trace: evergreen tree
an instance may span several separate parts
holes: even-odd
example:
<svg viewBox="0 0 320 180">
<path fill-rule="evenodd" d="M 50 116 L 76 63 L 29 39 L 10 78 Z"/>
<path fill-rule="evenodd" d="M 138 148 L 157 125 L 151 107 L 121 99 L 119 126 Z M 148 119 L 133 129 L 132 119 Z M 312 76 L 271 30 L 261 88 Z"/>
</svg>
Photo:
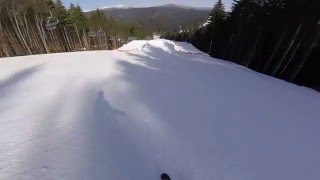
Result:
<svg viewBox="0 0 320 180">
<path fill-rule="evenodd" d="M 100 27 L 102 28 L 106 28 L 107 25 L 106 25 L 108 21 L 106 16 L 105 16 L 103 12 L 98 9 L 94 12 L 93 12 L 89 18 L 89 20 L 90 28 L 95 31 L 99 29 Z"/>
<path fill-rule="evenodd" d="M 67 13 L 68 13 L 67 21 L 68 25 L 74 27 L 72 26 L 77 26 L 77 28 L 82 29 L 88 29 L 88 20 L 86 16 L 84 14 L 80 6 L 78 5 L 75 6 L 75 5 L 71 3 L 70 7 Z"/>
<path fill-rule="evenodd" d="M 194 45 L 205 52 L 209 52 L 211 56 L 228 60 L 244 65 L 254 70 L 287 80 L 319 88 L 320 80 L 320 64 L 317 60 L 320 56 L 319 52 L 320 30 L 320 1 L 312 0 L 234 0 L 230 13 L 226 14 L 221 0 L 217 0 L 208 19 L 209 25 L 201 28 L 196 31 L 191 38 Z M 185 40 L 183 34 L 176 34 L 171 39 Z"/>
<path fill-rule="evenodd" d="M 223 5 L 222 0 L 218 0 L 214 6 L 210 14 L 209 13 L 209 17 L 208 19 L 210 23 L 210 26 L 214 26 L 219 24 L 220 23 L 222 22 L 225 17 L 226 16 L 224 4 Z"/>
<path fill-rule="evenodd" d="M 67 20 L 68 16 L 67 11 L 61 0 L 56 0 L 55 3 L 55 4 L 52 9 L 52 14 L 53 12 L 54 16 L 58 18 L 61 24 L 65 24 Z"/>
<path fill-rule="evenodd" d="M 225 23 L 224 23 L 226 15 L 224 4 L 223 5 L 222 0 L 218 0 L 214 6 L 209 16 L 209 22 L 210 22 L 208 26 L 209 36 L 211 41 L 210 42 L 210 46 L 209 44 L 208 50 L 210 53 L 211 54 L 216 54 L 216 57 L 221 58 L 222 58 L 222 54 L 223 54 L 220 49 L 222 48 L 224 39 L 224 27 Z"/>
</svg>

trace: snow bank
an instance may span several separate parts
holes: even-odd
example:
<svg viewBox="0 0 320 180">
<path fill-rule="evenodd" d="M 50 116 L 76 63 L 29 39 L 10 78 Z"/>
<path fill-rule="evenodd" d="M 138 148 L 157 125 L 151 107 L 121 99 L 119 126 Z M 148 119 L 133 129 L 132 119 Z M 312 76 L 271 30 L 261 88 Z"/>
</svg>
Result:
<svg viewBox="0 0 320 180">
<path fill-rule="evenodd" d="M 135 50 L 144 51 L 148 49 L 152 49 L 157 50 L 173 53 L 173 52 L 176 53 L 176 51 L 181 52 L 189 52 L 202 53 L 201 51 L 197 49 L 189 43 L 181 42 L 174 42 L 169 40 L 161 39 L 155 39 L 157 40 L 147 41 L 141 40 L 129 42 L 129 43 L 118 49 L 126 52 L 127 51 Z"/>
<path fill-rule="evenodd" d="M 70 180 L 87 179 L 116 179 L 127 180 L 138 179 L 142 180 L 159 179 L 161 172 L 166 172 L 177 180 L 210 180 L 214 179 L 233 180 L 299 180 L 303 179 L 316 180 L 320 179 L 320 155 L 320 142 L 318 138 L 320 134 L 320 96 L 317 92 L 256 73 L 240 66 L 200 54 L 188 54 L 180 52 L 199 52 L 189 44 L 163 40 L 134 41 L 115 51 L 98 51 L 6 58 L 0 60 L 0 179 L 66 179 Z"/>
</svg>

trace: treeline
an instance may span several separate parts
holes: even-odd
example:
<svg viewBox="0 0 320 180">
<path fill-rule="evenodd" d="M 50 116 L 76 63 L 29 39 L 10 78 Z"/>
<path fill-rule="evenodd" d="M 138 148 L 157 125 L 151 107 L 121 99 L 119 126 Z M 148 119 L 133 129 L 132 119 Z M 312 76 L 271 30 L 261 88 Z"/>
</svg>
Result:
<svg viewBox="0 0 320 180">
<path fill-rule="evenodd" d="M 197 30 L 172 34 L 166 34 L 166 38 L 184 41 L 190 41 L 198 48 L 208 53 L 213 57 L 224 59 L 243 65 L 257 71 L 279 78 L 302 85 L 308 86 L 320 90 L 320 48 L 319 44 L 320 28 L 320 0 L 234 0 L 231 12 L 225 12 L 224 6 L 221 0 L 218 0 L 213 8 L 206 24 Z"/>
<path fill-rule="evenodd" d="M 118 47 L 127 40 L 127 36 L 135 36 L 142 39 L 151 35 L 151 33 L 138 28 L 132 25 L 126 25 L 117 23 L 113 18 L 106 16 L 97 9 L 89 18 L 85 16 L 80 6 L 72 4 L 68 9 L 64 6 L 60 0 L 55 1 L 51 0 L 0 0 L 0 57 L 5 57 L 48 53 L 67 52 L 85 50 L 108 49 L 113 49 Z"/>
</svg>

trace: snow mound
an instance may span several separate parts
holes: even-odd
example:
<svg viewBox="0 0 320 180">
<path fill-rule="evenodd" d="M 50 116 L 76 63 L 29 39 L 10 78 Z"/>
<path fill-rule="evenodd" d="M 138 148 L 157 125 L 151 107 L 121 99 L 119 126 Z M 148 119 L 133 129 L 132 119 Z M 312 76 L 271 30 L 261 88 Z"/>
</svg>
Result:
<svg viewBox="0 0 320 180">
<path fill-rule="evenodd" d="M 127 44 L 123 45 L 120 49 L 119 47 L 119 50 L 125 50 L 123 51 L 128 50 L 134 50 L 132 49 L 138 50 L 142 50 L 143 46 L 148 42 L 144 40 L 134 40 L 136 41 L 132 41 Z"/>
<path fill-rule="evenodd" d="M 160 50 L 168 53 L 169 52 L 173 53 L 174 52 L 187 52 L 202 53 L 202 52 L 195 48 L 192 44 L 183 42 L 174 42 L 169 40 L 161 39 L 157 39 L 155 40 L 147 41 L 141 40 L 129 42 L 129 43 L 119 48 L 119 50 L 124 51 L 129 51 L 133 50 L 142 51 L 150 49 L 153 50 Z"/>
<path fill-rule="evenodd" d="M 110 179 L 129 180 L 136 179 L 143 180 L 158 179 L 161 173 L 166 172 L 175 180 L 210 180 L 214 179 L 235 180 L 302 180 L 320 180 L 320 155 L 320 142 L 318 138 L 320 134 L 320 95 L 316 91 L 294 85 L 257 73 L 235 64 L 212 58 L 202 54 L 190 44 L 164 40 L 152 41 L 134 41 L 115 51 L 95 51 L 6 58 L 0 59 L 0 179 L 28 180 L 33 179 L 66 179 L 70 180 L 87 179 Z"/>
</svg>

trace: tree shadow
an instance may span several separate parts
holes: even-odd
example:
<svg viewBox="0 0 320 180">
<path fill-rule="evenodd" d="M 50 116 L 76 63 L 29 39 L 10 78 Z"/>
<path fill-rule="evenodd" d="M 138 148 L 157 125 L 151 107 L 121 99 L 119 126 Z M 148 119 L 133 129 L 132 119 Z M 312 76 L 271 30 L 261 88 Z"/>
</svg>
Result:
<svg viewBox="0 0 320 180">
<path fill-rule="evenodd" d="M 122 67 L 124 74 L 121 79 L 135 88 L 134 96 L 141 102 L 155 115 L 155 119 L 150 119 L 150 126 L 151 130 L 148 132 L 141 132 L 146 136 L 150 137 L 158 143 L 149 146 L 141 145 L 144 149 L 150 149 L 150 153 L 157 157 L 153 163 L 157 164 L 157 168 L 163 169 L 174 177 L 181 176 L 182 172 L 187 174 L 183 175 L 187 177 L 194 177 L 194 170 L 199 168 L 192 162 L 193 157 L 186 157 L 193 152 L 189 150 L 192 143 L 195 147 L 198 145 L 203 145 L 203 136 L 207 136 L 210 132 L 212 126 L 208 126 L 208 118 L 214 117 L 212 109 L 215 108 L 215 101 L 209 97 L 204 96 L 211 93 L 214 87 L 210 85 L 212 75 L 203 70 L 211 67 L 204 63 L 185 60 L 186 57 L 178 54 L 171 54 L 160 49 L 156 49 L 148 51 L 144 54 L 130 54 L 131 58 L 144 63 L 148 67 L 152 67 L 159 70 L 153 70 L 125 60 L 117 61 L 118 65 Z M 187 134 L 184 132 L 192 132 L 199 129 L 198 135 Z M 195 108 L 195 106 L 200 106 L 203 108 Z M 141 126 L 149 126 L 146 124 L 141 124 Z M 201 74 L 202 80 L 198 79 Z M 189 139 L 187 143 L 184 139 Z M 190 69 L 191 65 L 194 68 Z M 213 70 L 212 74 L 216 73 Z"/>
<path fill-rule="evenodd" d="M 19 82 L 21 82 L 27 79 L 38 71 L 40 70 L 40 68 L 44 65 L 36 65 L 22 70 L 12 75 L 6 79 L 1 81 L 0 79 L 0 96 L 3 96 L 9 92 L 11 87 L 18 83 Z"/>
<path fill-rule="evenodd" d="M 297 135 L 295 131 L 284 132 L 283 129 L 300 121 L 299 117 L 307 122 L 313 121 L 315 117 L 307 116 L 301 116 L 297 113 L 289 112 L 295 109 L 292 105 L 285 107 L 284 102 L 299 102 L 311 107 L 303 96 L 302 98 L 292 96 L 292 89 L 275 99 L 273 95 L 287 89 L 288 85 L 249 70 L 244 67 L 230 63 L 205 57 L 205 61 L 211 59 L 213 63 L 198 60 L 194 58 L 190 61 L 188 56 L 176 54 L 171 54 L 160 49 L 150 49 L 142 53 L 126 53 L 132 58 L 158 70 L 154 71 L 126 60 L 121 60 L 116 63 L 123 69 L 122 80 L 135 87 L 135 96 L 149 108 L 156 115 L 162 124 L 166 124 L 166 134 L 160 137 L 166 141 L 157 143 L 164 147 L 171 147 L 159 155 L 161 162 L 170 162 L 165 166 L 161 165 L 172 172 L 174 178 L 177 172 L 188 172 L 187 177 L 196 177 L 192 179 L 221 179 L 228 173 L 226 167 L 230 167 L 230 172 L 235 173 L 241 168 L 251 168 L 263 161 L 270 163 L 269 169 L 275 173 L 293 157 L 302 157 L 297 147 L 288 154 L 286 145 L 295 146 L 291 138 Z M 194 153 L 192 147 L 199 147 L 208 151 L 201 153 Z M 275 152 L 275 148 L 278 153 L 276 158 L 269 158 L 269 152 Z M 278 158 L 282 160 L 277 166 L 271 165 L 273 160 Z M 265 143 L 264 138 L 278 146 L 269 146 Z M 307 114 L 312 114 L 310 110 L 298 110 Z M 257 171 L 262 172 L 266 169 L 257 167 Z M 299 167 L 305 169 L 301 166 L 310 167 L 304 164 Z M 178 141 L 172 143 L 175 137 Z M 239 164 L 249 164 L 246 167 Z M 252 97 L 256 103 L 247 103 L 253 101 Z M 258 149 L 256 152 L 251 149 Z M 220 164 L 213 163 L 220 162 Z"/>
<path fill-rule="evenodd" d="M 230 71 L 239 70 L 243 71 L 247 71 L 251 72 L 252 70 L 240 65 L 234 63 L 219 59 L 213 58 L 207 55 L 189 54 L 184 51 L 180 50 L 176 50 L 173 44 L 166 42 L 163 44 L 163 48 L 154 47 L 148 43 L 142 48 L 143 54 L 139 54 L 135 53 L 127 52 L 127 54 L 137 61 L 143 62 L 146 66 L 151 67 L 155 69 L 163 70 L 170 69 L 173 71 L 180 67 L 182 65 L 191 64 L 196 66 L 200 66 L 205 65 L 205 66 L 217 69 L 222 69 Z M 177 67 L 171 68 L 172 63 L 175 65 L 180 64 Z M 168 65 L 168 63 L 163 63 L 169 60 L 171 65 Z"/>
</svg>

